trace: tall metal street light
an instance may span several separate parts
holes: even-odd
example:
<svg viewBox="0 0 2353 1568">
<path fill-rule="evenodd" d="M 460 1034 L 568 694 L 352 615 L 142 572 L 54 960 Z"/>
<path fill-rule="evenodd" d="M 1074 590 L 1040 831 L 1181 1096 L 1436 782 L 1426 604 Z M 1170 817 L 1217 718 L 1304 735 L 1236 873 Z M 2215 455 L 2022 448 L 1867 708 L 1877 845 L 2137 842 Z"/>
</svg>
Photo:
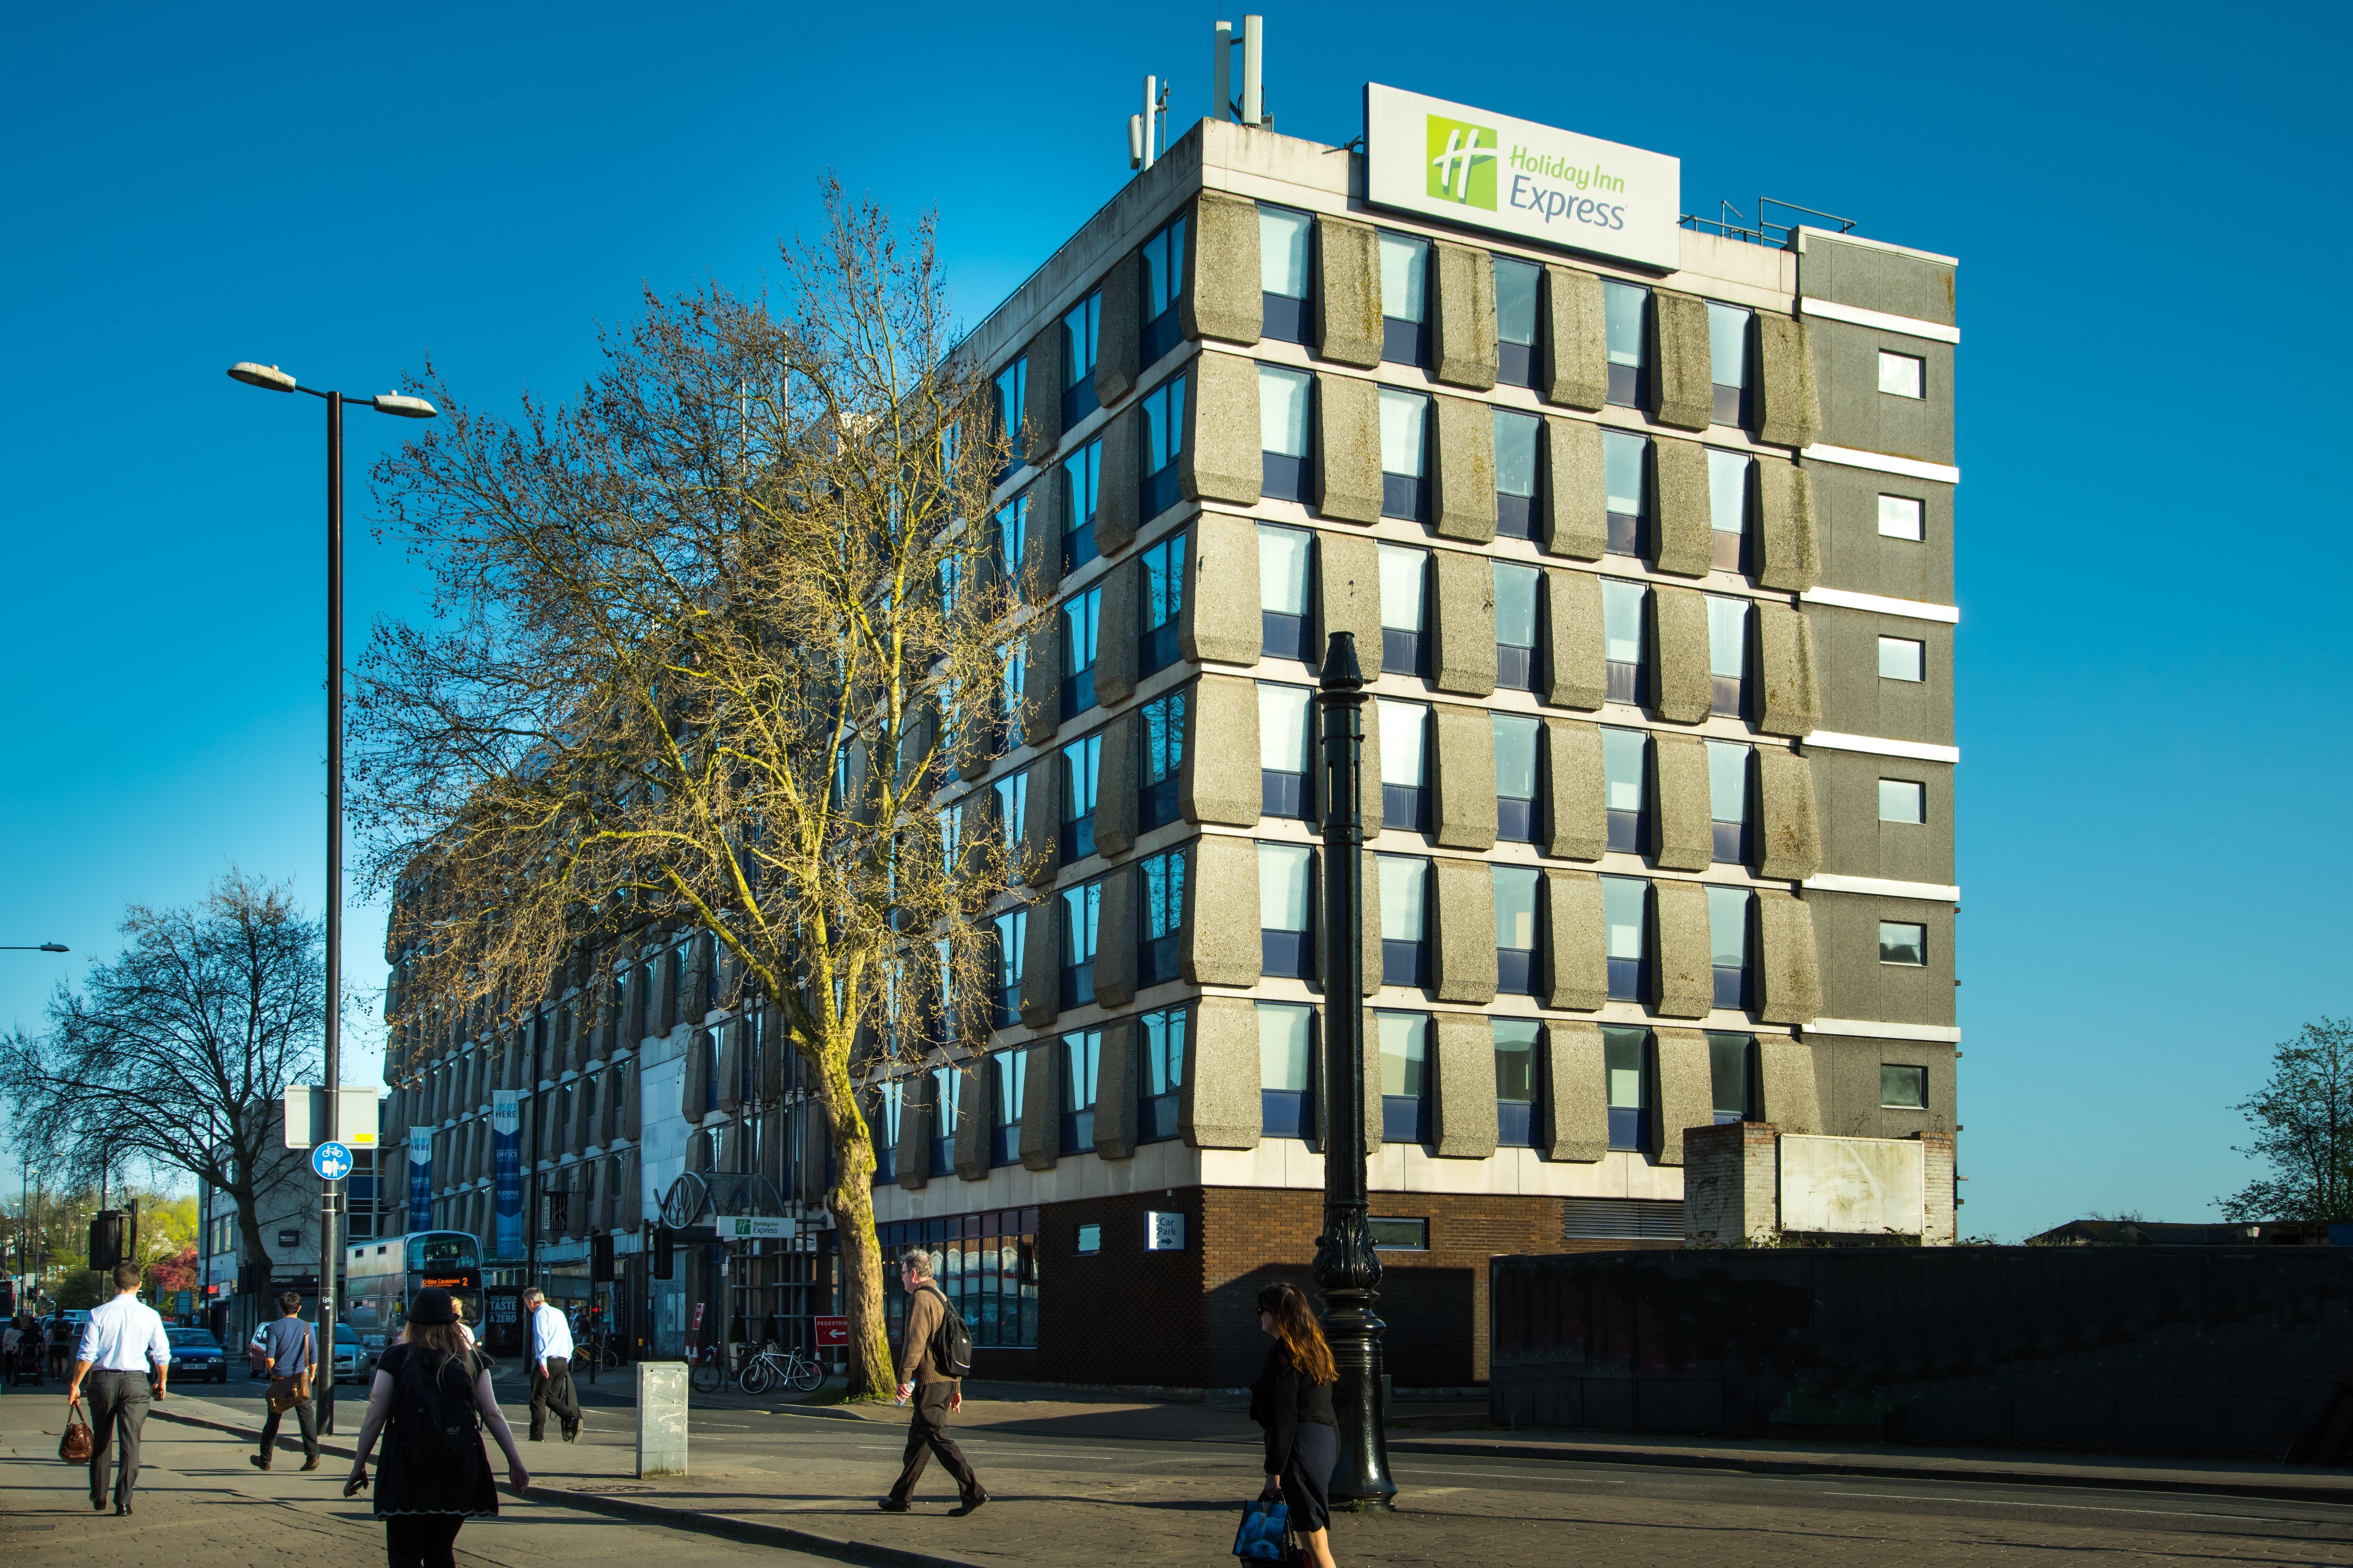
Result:
<svg viewBox="0 0 2353 1568">
<path fill-rule="evenodd" d="M 1383 1271 L 1369 1234 L 1366 1163 L 1366 1087 L 1364 1069 L 1363 869 L 1365 830 L 1362 805 L 1365 691 L 1351 632 L 1332 633 L 1319 681 L 1325 910 L 1324 1222 L 1312 1269 L 1326 1307 L 1324 1321 L 1338 1375 L 1335 1396 L 1339 1453 L 1329 1491 L 1335 1498 L 1386 1502 L 1397 1493 L 1386 1457 L 1381 1336 L 1386 1327 L 1371 1310 Z"/>
<path fill-rule="evenodd" d="M 305 386 L 278 366 L 239 361 L 227 371 L 231 379 L 280 394 L 300 392 L 322 398 L 326 405 L 327 647 L 327 773 L 324 1010 L 322 1077 L 325 1126 L 312 1130 L 320 1142 L 337 1140 L 340 1079 L 340 1009 L 343 789 L 343 417 L 345 402 L 364 402 L 380 413 L 411 418 L 434 418 L 438 411 L 426 399 L 390 393 L 358 398 Z M 325 1369 L 321 1384 L 320 1430 L 333 1432 L 336 1261 L 339 1254 L 337 1182 L 322 1181 L 317 1334 Z"/>
</svg>

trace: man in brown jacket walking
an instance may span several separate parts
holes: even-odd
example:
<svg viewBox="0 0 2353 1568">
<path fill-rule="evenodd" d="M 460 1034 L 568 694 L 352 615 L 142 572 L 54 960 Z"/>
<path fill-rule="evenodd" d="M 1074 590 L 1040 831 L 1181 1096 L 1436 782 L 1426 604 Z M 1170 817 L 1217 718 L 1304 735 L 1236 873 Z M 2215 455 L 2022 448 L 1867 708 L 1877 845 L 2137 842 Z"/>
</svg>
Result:
<svg viewBox="0 0 2353 1568">
<path fill-rule="evenodd" d="M 958 1518 L 975 1511 L 989 1499 L 966 1459 L 944 1429 L 949 1414 L 962 1406 L 960 1384 L 934 1367 L 933 1339 L 949 1307 L 945 1297 L 934 1281 L 930 1255 L 921 1248 L 909 1247 L 901 1259 L 901 1278 L 907 1303 L 899 1357 L 899 1400 L 903 1405 L 913 1398 L 913 1408 L 901 1475 L 890 1494 L 877 1505 L 885 1511 L 903 1513 L 933 1453 L 959 1485 L 960 1503 L 951 1513 Z"/>
</svg>

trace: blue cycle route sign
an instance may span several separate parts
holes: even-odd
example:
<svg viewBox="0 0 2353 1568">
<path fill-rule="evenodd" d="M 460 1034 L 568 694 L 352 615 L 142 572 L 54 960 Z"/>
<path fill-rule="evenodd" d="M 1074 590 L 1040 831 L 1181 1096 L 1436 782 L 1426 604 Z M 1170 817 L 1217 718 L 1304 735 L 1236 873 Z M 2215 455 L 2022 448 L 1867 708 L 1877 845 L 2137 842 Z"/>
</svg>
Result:
<svg viewBox="0 0 2353 1568">
<path fill-rule="evenodd" d="M 324 1181 L 342 1181 L 350 1174 L 353 1163 L 352 1151 L 345 1145 L 337 1142 L 327 1142 L 315 1146 L 311 1161 L 315 1173 Z"/>
</svg>

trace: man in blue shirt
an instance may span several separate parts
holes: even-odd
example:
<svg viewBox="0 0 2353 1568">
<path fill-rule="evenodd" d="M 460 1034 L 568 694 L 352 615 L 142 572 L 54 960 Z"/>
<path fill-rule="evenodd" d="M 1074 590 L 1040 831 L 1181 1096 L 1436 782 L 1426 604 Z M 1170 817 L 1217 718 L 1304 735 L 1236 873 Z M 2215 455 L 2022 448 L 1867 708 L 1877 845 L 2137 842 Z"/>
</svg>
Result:
<svg viewBox="0 0 2353 1568">
<path fill-rule="evenodd" d="M 140 1450 L 142 1427 L 152 1399 L 164 1400 L 171 1356 L 169 1342 L 160 1315 L 135 1299 L 143 1273 L 138 1264 L 124 1261 L 112 1271 L 117 1296 L 90 1311 L 77 1351 L 69 1389 L 69 1408 L 79 1403 L 85 1377 L 91 1384 L 90 1418 L 94 1439 L 89 1469 L 92 1509 L 105 1509 L 105 1469 L 116 1430 L 121 1432 L 121 1460 L 113 1494 L 117 1517 L 132 1515 L 132 1494 L 141 1466 Z"/>
<path fill-rule="evenodd" d="M 534 1287 L 524 1289 L 522 1300 L 530 1324 L 531 1390 L 529 1441 L 543 1441 L 544 1421 L 550 1410 L 557 1415 L 564 1441 L 575 1442 L 584 1422 L 568 1368 L 575 1348 L 565 1312 L 546 1301 L 543 1292 Z"/>
<path fill-rule="evenodd" d="M 301 1435 L 306 1471 L 318 1468 L 321 1463 L 315 1410 L 311 1396 L 311 1378 L 316 1367 L 315 1335 L 311 1325 L 300 1317 L 301 1299 L 290 1290 L 278 1298 L 282 1315 L 265 1329 L 262 1350 L 273 1395 L 261 1433 L 259 1453 L 249 1459 L 259 1469 L 269 1470 L 284 1412 L 277 1407 L 276 1397 L 290 1395 Z"/>
</svg>

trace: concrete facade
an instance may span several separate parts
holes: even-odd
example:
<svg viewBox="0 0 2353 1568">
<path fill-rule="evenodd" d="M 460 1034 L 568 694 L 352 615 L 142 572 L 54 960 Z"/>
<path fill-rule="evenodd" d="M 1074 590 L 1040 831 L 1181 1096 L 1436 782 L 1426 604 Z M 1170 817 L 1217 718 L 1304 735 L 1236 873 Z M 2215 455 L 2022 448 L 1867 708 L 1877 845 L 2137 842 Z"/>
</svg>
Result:
<svg viewBox="0 0 2353 1568">
<path fill-rule="evenodd" d="M 1518 1250 L 1580 1246 L 1591 1204 L 1662 1215 L 1693 1194 L 1684 1132 L 1738 1144 L 1767 1121 L 1782 1134 L 1949 1140 L 1955 1113 L 1953 263 L 1861 238 L 1801 230 L 1778 249 L 1683 230 L 1679 267 L 1649 270 L 1369 208 L 1359 153 L 1213 122 L 1183 135 L 969 334 L 961 351 L 989 375 L 1029 353 L 1032 411 L 1000 498 L 1032 496 L 1029 577 L 1041 615 L 1024 651 L 1025 702 L 1001 755 L 960 755 L 965 797 L 987 818 L 997 783 L 1028 772 L 1025 837 L 1035 883 L 1011 1023 L 944 1049 L 955 1087 L 951 1161 L 934 1151 L 944 1107 L 902 1099 L 892 1182 L 876 1189 L 880 1222 L 931 1225 L 1036 1213 L 1039 1298 L 1071 1288 L 1079 1216 L 1151 1206 L 1192 1216 L 1191 1250 L 1237 1280 L 1304 1263 L 1279 1247 L 1320 1184 L 1325 1019 L 1323 957 L 1335 939 L 1362 944 L 1368 1075 L 1379 1082 L 1382 1016 L 1417 1016 L 1424 1139 L 1381 1139 L 1372 1163 L 1376 1213 L 1427 1222 L 1432 1257 L 1462 1255 L 1490 1224 Z M 1428 708 L 1421 745 L 1366 708 L 1364 928 L 1323 931 L 1319 758 L 1289 726 L 1333 630 L 1353 633 L 1372 698 Z M 1260 204 L 1313 216 L 1302 342 L 1271 337 L 1261 269 Z M 1302 500 L 1265 494 L 1260 368 L 1313 376 Z M 1381 232 L 1429 241 L 1420 363 L 1385 360 Z M 688 1003 L 660 1080 L 664 1173 L 710 1154 L 685 1032 L 712 1021 Z M 1098 412 L 1061 429 L 1059 321 L 1099 289 Z M 1417 517 L 1382 471 L 1382 391 L 1430 400 Z M 1539 416 L 1537 484 L 1523 536 L 1495 492 L 1497 411 Z M 1059 603 L 1102 590 L 1092 707 L 1063 718 Z M 1522 377 L 1497 338 L 1493 259 L 1538 263 L 1537 340 Z M 1060 464 L 1103 441 L 1093 557 L 1063 573 Z M 1062 860 L 1061 747 L 1101 732 L 1092 852 Z M 1750 311 L 1742 426 L 1716 424 L 1709 304 Z M 1646 289 L 1639 390 L 1612 398 L 1604 282 Z M 1506 825 L 1499 805 L 1498 717 L 1536 720 L 1533 810 Z M 1144 343 L 1146 242 L 1186 222 L 1175 325 Z M 1145 638 L 1145 558 L 1184 537 L 1174 657 Z M 1498 648 L 1497 563 L 1540 571 L 1533 657 Z M 1179 377 L 1187 395 L 1174 483 L 1143 473 L 1145 405 Z M 1103 880 L 1088 984 L 1063 973 L 1062 891 Z M 1091 1037 L 1100 1042 L 1091 1148 L 1065 1141 L 1064 1074 Z M 1225 1365 L 1215 1285 L 1199 1272 L 1202 1343 L 1167 1352 L 1168 1380 Z M 1384 602 L 1383 544 L 1430 552 L 1422 603 Z M 993 1054 L 1028 1059 L 1018 1134 L 997 1128 Z M 1271 572 L 1286 545 L 1261 525 L 1308 535 L 1304 616 Z M 1719 517 L 1710 465 L 1727 454 L 1748 462 L 1746 514 Z M 1921 361 L 1921 397 L 1882 392 L 1881 355 Z M 1924 1241 L 1955 1234 L 1950 1179 L 1931 1186 Z M 1528 1051 L 1525 1102 L 1502 1099 L 1499 1047 Z M 1887 640 L 1920 644 L 1920 681 L 1882 674 Z M 1639 498 L 1612 497 L 1629 436 L 1644 441 Z M 1745 908 L 1736 993 L 1714 963 Z M 1427 863 L 1419 895 L 1398 878 L 1384 909 L 1381 866 Z M 1268 923 L 1294 918 L 1296 851 L 1305 851 L 1306 928 Z M 1883 805 L 1919 784 L 1918 820 L 1891 820 Z M 1019 1365 L 1013 1347 L 983 1348 L 982 1373 Z M 1399 1384 L 1435 1381 L 1431 1368 L 1392 1357 Z M 1275 1227 L 1253 1241 L 1229 1221 L 1255 1214 Z M 1392 1342 L 1424 1331 L 1401 1305 Z M 1714 1130 L 1728 1093 L 1745 1125 Z M 1624 794 L 1627 736 L 1641 770 Z"/>
</svg>

